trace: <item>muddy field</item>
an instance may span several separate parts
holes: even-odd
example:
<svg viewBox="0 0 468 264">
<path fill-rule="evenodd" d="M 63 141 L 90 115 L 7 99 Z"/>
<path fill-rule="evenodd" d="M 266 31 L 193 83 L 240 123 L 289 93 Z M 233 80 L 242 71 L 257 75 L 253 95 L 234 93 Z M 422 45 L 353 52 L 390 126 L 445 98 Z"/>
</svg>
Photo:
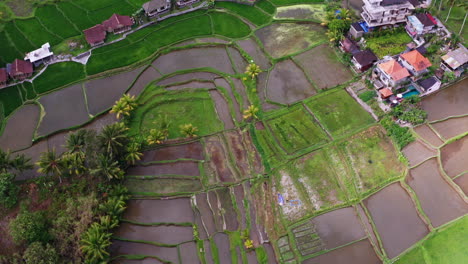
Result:
<svg viewBox="0 0 468 264">
<path fill-rule="evenodd" d="M 437 227 L 467 213 L 468 213 L 468 206 L 461 197 L 443 178 L 439 171 L 437 160 L 434 158 L 425 162 L 416 168 L 412 169 L 407 179 L 406 180 L 412 189 L 415 191 L 418 198 L 424 211 L 430 220 L 433 226 Z"/>
<path fill-rule="evenodd" d="M 145 199 L 139 200 L 130 200 L 127 204 L 127 208 L 123 216 L 123 219 L 135 222 L 146 223 L 186 223 L 193 222 L 194 218 L 194 215 L 191 209 L 191 203 L 189 198 L 175 198 L 177 199 L 157 200 Z M 164 214 L 154 214 L 150 212 L 164 212 Z"/>
<path fill-rule="evenodd" d="M 215 106 L 216 112 L 219 118 L 223 123 L 224 125 L 224 129 L 233 129 L 235 126 L 234 122 L 229 109 L 228 103 L 226 99 L 218 90 L 210 90 L 209 92 L 212 99 L 215 104 Z"/>
<path fill-rule="evenodd" d="M 395 183 L 378 192 L 365 200 L 364 204 L 368 209 L 383 243 L 383 246 L 389 258 L 393 258 L 398 255 L 428 234 L 429 231 L 426 225 L 419 216 L 411 198 L 407 192 L 401 187 L 399 183 Z"/>
<path fill-rule="evenodd" d="M 460 176 L 455 179 L 454 182 L 459 186 L 466 196 L 468 196 L 468 173 L 465 174 Z"/>
<path fill-rule="evenodd" d="M 466 102 L 466 98 L 468 98 L 468 89 L 465 88 L 468 86 L 468 79 L 464 79 L 464 80 L 453 85 L 439 92 L 423 98 L 422 103 L 422 108 L 427 112 L 429 121 L 433 121 L 447 118 L 451 116 L 455 116 L 464 115 L 468 114 L 468 105 Z"/>
<path fill-rule="evenodd" d="M 161 75 L 154 67 L 149 66 L 141 73 L 136 81 L 129 90 L 128 93 L 131 95 L 138 96 L 150 82 L 162 76 Z"/>
<path fill-rule="evenodd" d="M 175 263 L 178 263 L 179 261 L 178 251 L 176 247 L 161 247 L 150 244 L 113 240 L 109 251 L 111 252 L 111 257 L 116 257 L 122 255 L 134 255 L 151 256 L 159 258 L 167 262 L 168 261 Z"/>
<path fill-rule="evenodd" d="M 33 104 L 29 104 L 22 107 L 15 112 L 8 120 L 4 129 L 3 133 L 0 137 L 0 148 L 3 150 L 18 151 L 16 150 L 24 149 L 31 146 L 37 124 L 39 120 L 40 113 L 40 109 L 37 105 Z"/>
<path fill-rule="evenodd" d="M 122 239 L 127 240 L 135 240 L 158 243 L 160 244 L 175 245 L 185 242 L 194 240 L 193 233 L 193 228 L 190 226 L 178 226 L 170 225 L 150 226 L 136 225 L 128 223 L 122 223 L 117 229 L 112 236 Z"/>
<path fill-rule="evenodd" d="M 178 161 L 180 162 L 162 163 L 154 164 L 142 166 L 137 166 L 131 167 L 127 170 L 127 174 L 133 176 L 146 176 L 169 175 L 175 175 L 196 176 L 200 176 L 200 174 L 198 162 L 190 161 Z"/>
<path fill-rule="evenodd" d="M 259 65 L 262 70 L 265 70 L 271 67 L 271 64 L 269 60 L 263 52 L 255 41 L 251 38 L 249 39 L 241 40 L 237 42 L 242 49 L 250 55 L 253 59 L 255 64 Z"/>
<path fill-rule="evenodd" d="M 414 129 L 417 134 L 426 141 L 433 146 L 437 148 L 438 147 L 442 145 L 444 143 L 437 135 L 428 125 L 424 124 L 419 126 Z"/>
<path fill-rule="evenodd" d="M 332 251 L 318 256 L 313 258 L 308 259 L 302 262 L 304 264 L 321 264 L 330 263 L 337 264 L 346 263 L 379 264 L 383 262 L 378 258 L 369 241 L 367 239 L 346 246 Z"/>
<path fill-rule="evenodd" d="M 325 34 L 324 36 L 325 29 L 316 23 L 308 23 L 310 24 L 303 23 L 299 24 L 293 23 L 275 23 L 258 30 L 255 33 L 262 43 L 267 53 L 269 53 L 272 57 L 277 58 L 296 53 L 308 48 L 309 47 L 315 45 L 325 39 Z"/>
<path fill-rule="evenodd" d="M 146 179 L 132 178 L 127 178 L 125 183 L 130 193 L 145 195 L 174 195 L 180 193 L 187 194 L 200 191 L 203 189 L 202 183 L 197 179 L 185 179 L 175 177 L 171 178 L 150 178 Z"/>
<path fill-rule="evenodd" d="M 234 68 L 237 74 L 243 74 L 245 71 L 248 64 L 247 60 L 246 60 L 236 48 L 231 47 L 227 47 L 227 50 L 230 56 L 232 64 L 234 65 Z"/>
<path fill-rule="evenodd" d="M 433 123 L 431 125 L 440 135 L 446 139 L 449 139 L 456 136 L 467 132 L 468 130 L 468 116 L 464 117 L 456 118 L 451 118 L 447 120 L 439 122 Z"/>
<path fill-rule="evenodd" d="M 414 166 L 431 157 L 433 157 L 437 155 L 437 151 L 436 150 L 429 147 L 423 143 L 419 141 L 414 141 L 403 148 L 402 152 L 406 157 L 408 159 L 409 163 L 410 166 Z"/>
<path fill-rule="evenodd" d="M 193 142 L 185 144 L 169 146 L 156 149 L 144 152 L 143 158 L 141 160 L 142 163 L 145 163 L 155 161 L 169 161 L 183 159 L 204 160 L 203 152 L 203 145 L 198 141 Z"/>
<path fill-rule="evenodd" d="M 291 60 L 286 60 L 276 64 L 271 72 L 270 72 L 267 85 L 267 98 L 272 101 L 284 104 L 290 104 L 307 98 L 316 94 L 316 92 L 312 85 L 308 82 L 307 78 L 302 70 Z"/>
<path fill-rule="evenodd" d="M 443 167 L 448 176 L 452 177 L 452 178 L 464 172 L 468 172 L 468 136 L 463 137 L 463 138 L 456 141 L 445 146 L 441 150 L 441 159 Z"/>
<path fill-rule="evenodd" d="M 198 72 L 193 72 L 181 74 L 178 74 L 165 78 L 157 83 L 157 85 L 163 86 L 175 83 L 188 82 L 186 81 L 197 80 L 203 80 L 210 81 L 217 77 L 219 77 L 220 76 L 214 73 L 200 71 Z"/>
</svg>

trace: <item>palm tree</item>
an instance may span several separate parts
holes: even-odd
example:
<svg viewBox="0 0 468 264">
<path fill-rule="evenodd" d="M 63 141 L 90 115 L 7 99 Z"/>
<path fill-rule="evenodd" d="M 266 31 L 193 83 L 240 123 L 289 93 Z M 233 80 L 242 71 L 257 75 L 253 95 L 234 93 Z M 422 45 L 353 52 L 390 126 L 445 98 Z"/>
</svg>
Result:
<svg viewBox="0 0 468 264">
<path fill-rule="evenodd" d="M 167 140 L 167 132 L 159 129 L 151 129 L 149 134 L 146 140 L 149 146 L 150 145 L 161 144 L 166 138 Z"/>
<path fill-rule="evenodd" d="M 78 132 L 70 133 L 68 136 L 66 140 L 65 146 L 68 150 L 69 152 L 73 152 L 82 150 L 84 147 L 86 143 L 86 137 L 87 131 L 83 129 L 81 130 L 76 131 Z"/>
<path fill-rule="evenodd" d="M 121 114 L 123 116 L 129 116 L 132 110 L 133 111 L 137 105 L 136 101 L 135 96 L 131 96 L 127 94 L 125 94 L 117 101 L 116 101 L 110 112 L 112 113 L 116 113 L 117 118 L 120 118 Z"/>
<path fill-rule="evenodd" d="M 247 67 L 245 73 L 250 77 L 253 79 L 257 77 L 260 72 L 261 74 L 261 70 L 262 71 L 259 66 L 254 63 L 250 63 Z"/>
<path fill-rule="evenodd" d="M 109 257 L 109 253 L 107 250 L 111 243 L 110 239 L 112 234 L 105 230 L 97 223 L 93 223 L 83 235 L 80 242 L 81 245 L 80 248 L 82 252 L 85 257 L 85 263 L 99 263 Z"/>
<path fill-rule="evenodd" d="M 116 218 L 114 218 L 109 215 L 104 215 L 106 216 L 102 216 L 99 218 L 99 222 L 101 226 L 103 229 L 108 231 L 111 230 L 119 225 L 119 220 Z"/>
<path fill-rule="evenodd" d="M 67 153 L 63 154 L 61 158 L 64 165 L 64 168 L 68 169 L 69 175 L 73 174 L 77 175 L 82 174 L 87 170 L 85 166 L 86 157 L 84 152 L 80 151 L 75 151 L 77 152 Z"/>
<path fill-rule="evenodd" d="M 19 154 L 21 155 L 16 155 L 10 162 L 10 167 L 20 172 L 21 173 L 26 170 L 32 169 L 33 168 L 33 164 L 30 163 L 31 159 L 26 157 L 24 154 Z"/>
<path fill-rule="evenodd" d="M 191 138 L 192 137 L 196 136 L 196 133 L 198 130 L 199 129 L 191 124 L 185 124 L 180 126 L 181 132 L 183 134 L 187 137 Z"/>
<path fill-rule="evenodd" d="M 37 160 L 36 165 L 39 167 L 38 172 L 41 173 L 48 175 L 52 174 L 58 176 L 61 184 L 62 182 L 61 177 L 63 169 L 64 169 L 63 163 L 59 156 L 56 155 L 55 150 L 49 151 L 43 152 L 40 156 L 38 162 Z"/>
<path fill-rule="evenodd" d="M 106 215 L 112 216 L 111 217 L 111 218 L 119 220 L 124 211 L 125 211 L 126 207 L 125 197 L 121 196 L 112 196 L 114 197 L 109 197 L 109 199 L 105 202 L 99 205 L 99 208 L 98 206 L 99 211 Z"/>
<path fill-rule="evenodd" d="M 136 142 L 129 144 L 127 148 L 127 153 L 125 158 L 127 162 L 128 162 L 133 165 L 135 162 L 140 160 L 143 155 L 140 151 L 141 147 L 142 146 L 138 143 L 134 143 Z"/>
<path fill-rule="evenodd" d="M 1 149 L 0 150 L 0 171 L 5 172 L 7 172 L 11 167 L 11 162 L 10 151 L 6 151 L 6 152 Z"/>
<path fill-rule="evenodd" d="M 100 154 L 97 160 L 96 168 L 91 170 L 91 174 L 102 177 L 106 177 L 108 180 L 117 179 L 121 179 L 124 177 L 124 173 L 118 165 L 117 161 L 113 161 L 111 158 L 106 155 L 105 155 Z"/>
<path fill-rule="evenodd" d="M 252 118 L 256 119 L 258 118 L 256 114 L 259 110 L 259 108 L 253 105 L 250 105 L 248 108 L 243 111 L 243 117 L 244 119 L 248 119 L 252 117 Z"/>
<path fill-rule="evenodd" d="M 101 132 L 98 136 L 98 141 L 99 139 L 100 145 L 105 149 L 106 153 L 114 157 L 116 157 L 122 152 L 129 140 L 128 136 L 125 132 L 129 129 L 121 122 L 118 122 L 113 124 L 105 126 Z"/>
</svg>

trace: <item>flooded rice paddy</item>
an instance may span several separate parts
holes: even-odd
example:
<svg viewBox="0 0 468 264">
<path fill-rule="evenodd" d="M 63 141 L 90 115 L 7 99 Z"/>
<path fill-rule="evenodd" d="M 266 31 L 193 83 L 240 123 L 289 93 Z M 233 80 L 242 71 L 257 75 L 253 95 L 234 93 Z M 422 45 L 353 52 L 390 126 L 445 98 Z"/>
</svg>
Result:
<svg viewBox="0 0 468 264">
<path fill-rule="evenodd" d="M 468 130 L 468 116 L 465 117 L 453 118 L 448 119 L 444 121 L 433 123 L 431 125 L 440 135 L 446 139 L 449 139 L 459 135 L 467 132 Z"/>
<path fill-rule="evenodd" d="M 137 240 L 158 243 L 158 244 L 175 245 L 194 240 L 193 233 L 193 228 L 190 226 L 178 226 L 172 225 L 148 226 L 138 225 L 127 223 L 122 223 L 113 234 L 115 238 L 116 237 L 126 240 Z"/>
<path fill-rule="evenodd" d="M 419 126 L 414 129 L 417 134 L 431 145 L 435 147 L 439 147 L 444 143 L 437 135 L 428 125 L 424 124 Z"/>
<path fill-rule="evenodd" d="M 468 136 L 466 136 L 456 141 L 444 146 L 441 150 L 441 159 L 442 165 L 444 169 L 448 176 L 452 177 L 452 178 L 464 172 L 468 172 Z"/>
<path fill-rule="evenodd" d="M 437 155 L 437 151 L 434 149 L 429 147 L 420 141 L 415 141 L 405 146 L 402 151 L 408 160 L 410 166 L 414 166 L 431 157 L 433 157 Z"/>
<path fill-rule="evenodd" d="M 127 170 L 127 174 L 133 176 L 146 176 L 169 175 L 175 175 L 196 176 L 200 176 L 200 174 L 198 162 L 192 161 L 180 161 L 176 162 L 146 165 L 142 166 L 137 166 L 131 167 Z"/>
<path fill-rule="evenodd" d="M 366 238 L 365 240 L 360 241 L 329 252 L 318 256 L 313 258 L 308 259 L 302 262 L 304 264 L 323 264 L 327 263 L 340 264 L 356 263 L 369 264 L 381 264 L 382 262 L 378 257 L 374 251 L 372 246 Z"/>
<path fill-rule="evenodd" d="M 456 178 L 454 181 L 460 188 L 464 193 L 467 197 L 468 195 L 468 173 L 466 173 Z"/>
<path fill-rule="evenodd" d="M 255 64 L 259 65 L 262 70 L 265 70 L 270 68 L 271 67 L 271 63 L 269 60 L 260 48 L 256 43 L 254 39 L 250 38 L 250 39 L 241 40 L 237 42 L 240 47 L 252 57 L 255 63 Z"/>
<path fill-rule="evenodd" d="M 6 150 L 15 151 L 27 148 L 32 145 L 32 141 L 36 127 L 38 123 L 40 115 L 40 108 L 35 104 L 29 104 L 20 108 L 15 112 L 12 115 L 8 120 L 4 129 L 4 133 L 0 135 L 0 145 L 1 149 Z"/>
<path fill-rule="evenodd" d="M 203 147 L 199 140 L 191 143 L 170 146 L 158 148 L 157 149 L 144 152 L 143 158 L 141 160 L 142 163 L 145 163 L 155 161 L 171 161 L 176 160 L 183 159 L 204 160 Z"/>
<path fill-rule="evenodd" d="M 130 200 L 127 205 L 127 209 L 123 215 L 123 219 L 134 222 L 145 223 L 191 223 L 194 219 L 194 215 L 191 209 L 191 203 L 189 198 L 178 198 L 174 199 L 160 200 L 152 199 Z M 164 214 L 154 214 L 150 212 L 164 212 Z"/>
</svg>

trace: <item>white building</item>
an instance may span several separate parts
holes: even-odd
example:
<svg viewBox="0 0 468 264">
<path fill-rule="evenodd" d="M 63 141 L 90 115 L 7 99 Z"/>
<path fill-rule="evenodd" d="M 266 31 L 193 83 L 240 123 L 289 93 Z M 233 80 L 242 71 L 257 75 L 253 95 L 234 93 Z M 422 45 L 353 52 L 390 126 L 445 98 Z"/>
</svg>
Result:
<svg viewBox="0 0 468 264">
<path fill-rule="evenodd" d="M 362 17 L 369 26 L 370 27 L 374 27 L 388 25 L 394 25 L 400 23 L 406 22 L 406 16 L 411 15 L 415 8 L 413 4 L 408 0 L 363 0 L 364 5 L 363 7 L 363 11 L 361 14 Z"/>
<path fill-rule="evenodd" d="M 48 61 L 53 56 L 53 52 L 50 49 L 50 45 L 49 43 L 45 43 L 38 49 L 30 52 L 26 54 L 24 60 L 27 61 L 31 62 L 36 67 L 43 63 L 44 62 Z"/>
</svg>

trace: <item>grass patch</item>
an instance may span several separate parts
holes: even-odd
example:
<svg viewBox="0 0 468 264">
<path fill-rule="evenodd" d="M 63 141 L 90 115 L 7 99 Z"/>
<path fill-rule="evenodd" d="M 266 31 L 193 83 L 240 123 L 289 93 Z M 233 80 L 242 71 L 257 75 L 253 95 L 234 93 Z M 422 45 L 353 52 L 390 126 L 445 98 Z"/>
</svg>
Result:
<svg viewBox="0 0 468 264">
<path fill-rule="evenodd" d="M 366 91 L 362 93 L 358 96 L 362 101 L 367 102 L 376 97 L 377 96 L 375 91 L 373 90 L 368 90 L 370 91 Z"/>
<path fill-rule="evenodd" d="M 367 47 L 371 49 L 379 58 L 381 58 L 386 55 L 395 55 L 405 51 L 406 45 L 412 41 L 411 37 L 404 31 L 399 31 L 380 36 L 370 37 L 366 39 Z"/>
<path fill-rule="evenodd" d="M 322 125 L 334 136 L 340 136 L 351 132 L 374 122 L 374 120 L 369 113 L 367 113 L 345 90 L 341 89 L 340 90 L 336 90 L 314 97 L 306 103 L 306 104 L 317 117 Z"/>
<path fill-rule="evenodd" d="M 376 188 L 388 180 L 394 178 L 401 176 L 405 168 L 403 164 L 399 161 L 397 153 L 390 139 L 386 136 L 382 126 L 374 126 L 366 130 L 349 138 L 340 144 L 345 151 L 351 164 L 354 168 L 358 190 L 362 192 Z"/>
<path fill-rule="evenodd" d="M 242 38 L 248 36 L 250 33 L 250 27 L 239 19 L 229 14 L 218 12 L 211 12 L 210 15 L 212 19 L 214 34 L 221 35 L 230 38 Z"/>
<path fill-rule="evenodd" d="M 11 43 L 7 37 L 5 32 L 3 31 L 1 32 L 0 33 L 0 44 L 1 42 L 0 49 L 0 58 L 2 65 L 3 68 L 6 63 L 11 63 L 14 59 L 23 57 L 19 53 Z"/>
<path fill-rule="evenodd" d="M 324 21 L 326 14 L 326 5 L 320 4 L 302 4 L 298 5 L 294 5 L 281 7 L 277 8 L 277 13 L 274 18 L 277 19 L 300 19 L 313 20 L 319 22 Z"/>
<path fill-rule="evenodd" d="M 40 22 L 52 32 L 58 35 L 64 39 L 81 34 L 75 28 L 64 16 L 56 7 L 55 5 L 47 5 L 36 10 L 35 15 Z"/>
<path fill-rule="evenodd" d="M 468 252 L 466 249 L 466 239 L 468 236 L 468 216 L 464 216 L 464 217 L 452 223 L 448 226 L 433 233 L 425 240 L 416 247 L 411 250 L 400 257 L 393 263 L 398 264 L 404 264 L 408 263 L 415 264 L 429 264 L 433 263 L 442 264 L 463 264 L 467 262 L 468 258 Z"/>
<path fill-rule="evenodd" d="M 15 25 L 14 22 L 8 22 L 10 23 L 6 23 L 4 29 L 10 38 L 11 41 L 14 47 L 20 51 L 25 54 L 26 53 L 31 51 L 35 49 L 35 48 L 32 44 L 19 30 Z M 4 45 L 2 41 L 2 46 Z"/>
<path fill-rule="evenodd" d="M 5 117 L 9 115 L 15 110 L 20 107 L 23 103 L 20 92 L 18 86 L 11 86 L 6 88 L 0 89 L 0 103 L 2 104 L 3 108 L 4 115 Z"/>
<path fill-rule="evenodd" d="M 169 122 L 169 138 L 176 138 L 183 137 L 180 131 L 180 125 L 191 123 L 198 128 L 197 135 L 201 136 L 223 130 L 223 125 L 216 114 L 214 105 L 209 94 L 206 90 L 166 92 L 161 88 L 151 86 L 146 89 L 144 93 L 138 100 L 141 105 L 134 113 L 129 126 L 131 135 L 139 135 L 146 138 L 151 128 L 157 128 L 162 118 L 166 115 Z"/>
<path fill-rule="evenodd" d="M 283 6 L 299 4 L 304 3 L 320 3 L 325 2 L 322 0 L 269 0 L 271 3 L 277 6 Z"/>
<path fill-rule="evenodd" d="M 89 12 L 88 15 L 90 17 L 91 21 L 95 22 L 96 24 L 101 23 L 105 20 L 109 19 L 112 15 L 112 14 L 117 13 L 121 15 L 130 15 L 136 11 L 136 8 L 125 1 L 119 1 L 115 2 L 114 0 L 114 4 L 103 8 L 97 9 L 94 11 Z M 101 1 L 97 1 L 95 2 L 99 2 Z"/>
<path fill-rule="evenodd" d="M 271 20 L 271 17 L 266 14 L 253 6 L 244 5 L 236 4 L 238 3 L 226 2 L 216 2 L 215 7 L 218 8 L 223 8 L 228 10 L 240 16 L 245 18 L 251 22 L 258 26 L 266 24 Z"/>
<path fill-rule="evenodd" d="M 42 94 L 55 89 L 66 85 L 78 80 L 85 79 L 84 67 L 83 65 L 75 62 L 63 62 L 60 63 L 49 65 L 45 72 L 38 77 L 34 80 L 34 86 L 37 93 Z"/>
<path fill-rule="evenodd" d="M 268 124 L 279 143 L 289 154 L 291 154 L 297 151 L 305 148 L 319 145 L 327 142 L 328 138 L 324 131 L 320 127 L 313 119 L 309 113 L 300 105 L 298 105 L 291 108 L 282 109 L 276 112 L 275 115 L 280 115 L 267 121 Z"/>
<path fill-rule="evenodd" d="M 255 5 L 256 6 L 260 8 L 264 11 L 270 14 L 274 14 L 276 10 L 276 7 L 268 1 L 266 0 L 259 0 L 261 1 L 257 1 Z"/>
<path fill-rule="evenodd" d="M 157 195 L 162 194 L 185 193 L 192 193 L 200 190 L 203 188 L 199 180 L 187 179 L 148 179 L 139 179 L 127 178 L 124 184 L 128 189 L 130 193 L 137 194 L 142 194 Z"/>
<path fill-rule="evenodd" d="M 37 96 L 36 92 L 35 92 L 33 84 L 29 82 L 24 82 L 23 84 L 22 82 L 23 92 L 24 90 L 23 95 L 24 100 L 32 100 L 36 98 Z"/>
<path fill-rule="evenodd" d="M 83 8 L 91 11 L 107 7 L 114 4 L 115 3 L 119 2 L 119 0 L 98 0 L 100 1 L 92 0 L 74 0 L 74 3 L 79 6 Z"/>
<path fill-rule="evenodd" d="M 74 24 L 81 30 L 83 30 L 91 27 L 95 25 L 88 16 L 88 13 L 84 10 L 78 7 L 71 2 L 61 2 L 57 4 L 57 8 L 61 10 L 70 21 Z"/>
<path fill-rule="evenodd" d="M 57 44 L 61 42 L 61 39 L 55 35 L 52 34 L 45 29 L 36 18 L 33 18 L 25 20 L 16 20 L 15 23 L 19 29 L 21 31 L 29 38 L 34 45 L 38 48 L 45 43 L 49 42 L 52 46 Z"/>
</svg>

